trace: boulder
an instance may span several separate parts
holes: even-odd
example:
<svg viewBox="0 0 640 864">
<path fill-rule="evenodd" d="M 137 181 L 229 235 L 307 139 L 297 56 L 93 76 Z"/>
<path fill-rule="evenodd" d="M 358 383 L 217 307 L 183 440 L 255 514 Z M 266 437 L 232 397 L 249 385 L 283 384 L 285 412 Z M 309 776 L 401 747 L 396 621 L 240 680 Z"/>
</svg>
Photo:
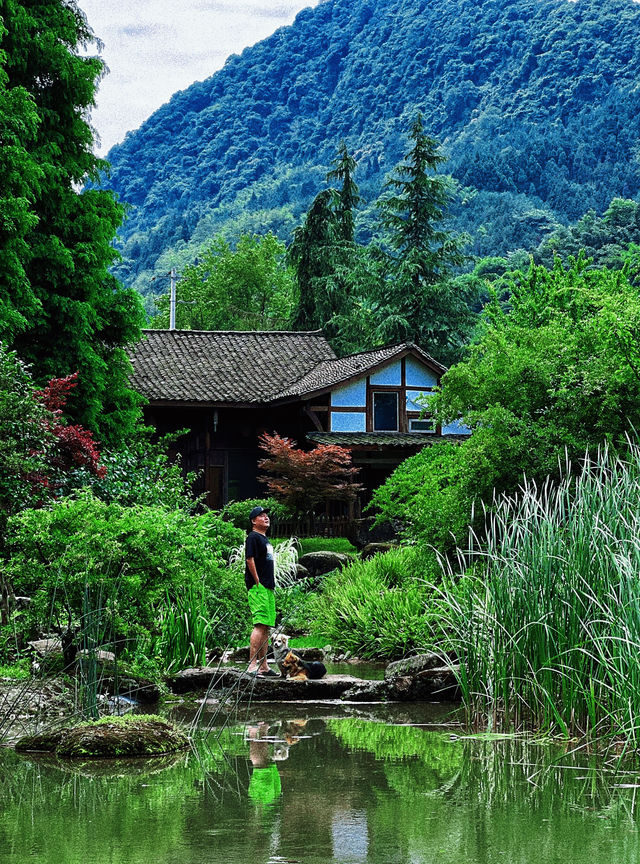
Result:
<svg viewBox="0 0 640 864">
<path fill-rule="evenodd" d="M 395 678 L 407 675 L 412 675 L 425 670 L 431 669 L 445 665 L 447 658 L 432 652 L 427 652 L 420 654 L 405 658 L 399 661 L 392 662 L 388 664 L 385 670 L 385 680 L 389 680 Z"/>
<path fill-rule="evenodd" d="M 94 722 L 84 723 L 72 728 L 22 737 L 15 745 L 17 751 L 36 751 L 53 752 L 58 758 L 83 757 L 122 757 L 149 756 L 173 752 L 187 748 L 189 744 L 188 738 L 172 723 L 156 716 L 127 715 L 121 718 L 110 718 Z"/>
<path fill-rule="evenodd" d="M 285 701 L 339 699 L 343 693 L 359 683 L 359 679 L 348 675 L 329 675 L 317 680 L 295 680 L 279 678 L 263 678 L 250 675 L 242 670 L 229 668 L 220 670 L 211 668 L 201 667 L 183 671 L 166 679 L 167 684 L 172 692 L 181 694 L 186 692 L 203 691 L 242 701 Z"/>
<path fill-rule="evenodd" d="M 429 652 L 389 664 L 385 672 L 385 681 L 389 698 L 393 700 L 406 701 L 415 701 L 435 698 L 446 701 L 458 701 L 460 697 L 460 690 L 457 679 L 458 666 L 445 657 Z"/>
<path fill-rule="evenodd" d="M 299 563 L 295 564 L 295 571 L 293 575 L 293 578 L 296 582 L 308 579 L 311 577 L 311 573 L 306 567 Z"/>
<path fill-rule="evenodd" d="M 313 579 L 317 579 L 322 576 L 337 569 L 341 570 L 345 566 L 353 560 L 348 554 L 329 551 L 318 551 L 307 553 L 300 558 L 299 564 L 305 568 Z"/>
<path fill-rule="evenodd" d="M 62 654 L 62 642 L 60 638 L 45 638 L 43 639 L 29 641 L 28 644 L 38 656 L 43 657 L 54 654 Z"/>
<path fill-rule="evenodd" d="M 344 692 L 341 698 L 343 701 L 356 702 L 377 702 L 384 701 L 389 698 L 389 688 L 387 682 L 378 680 L 360 680 L 355 685 Z"/>
<path fill-rule="evenodd" d="M 379 524 L 375 524 L 375 516 L 354 520 L 350 524 L 347 538 L 358 550 L 362 550 L 367 544 L 376 543 L 398 542 L 400 528 L 399 524 L 388 521 L 383 522 Z"/>
<path fill-rule="evenodd" d="M 361 554 L 362 560 L 366 560 L 377 554 L 387 552 L 393 548 L 397 548 L 397 544 L 390 542 L 377 542 L 373 543 L 369 543 L 362 549 Z"/>
</svg>

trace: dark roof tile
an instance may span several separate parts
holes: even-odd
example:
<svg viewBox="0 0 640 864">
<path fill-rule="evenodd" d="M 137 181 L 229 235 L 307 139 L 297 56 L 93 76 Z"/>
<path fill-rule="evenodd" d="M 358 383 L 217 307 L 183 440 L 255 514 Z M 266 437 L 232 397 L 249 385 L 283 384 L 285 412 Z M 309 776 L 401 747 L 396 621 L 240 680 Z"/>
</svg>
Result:
<svg viewBox="0 0 640 864">
<path fill-rule="evenodd" d="M 411 343 L 400 344 L 361 352 L 344 357 L 325 360 L 319 363 L 301 378 L 275 395 L 274 399 L 306 395 L 336 386 L 341 383 L 365 374 L 373 367 L 381 365 L 399 355 L 409 351 L 414 353 L 430 365 L 442 375 L 447 369 L 424 351 Z"/>
<path fill-rule="evenodd" d="M 130 349 L 129 354 L 133 367 L 131 385 L 150 401 L 223 402 L 258 403 L 271 401 L 277 394 L 324 362 L 334 360 L 335 354 L 321 332 L 242 331 L 214 331 L 144 330 L 142 340 Z"/>
<path fill-rule="evenodd" d="M 307 434 L 306 438 L 317 444 L 332 445 L 338 445 L 344 447 L 382 446 L 405 447 L 416 447 L 431 446 L 435 444 L 450 441 L 458 442 L 469 439 L 469 435 L 446 435 L 442 436 L 432 433 L 373 432 L 369 433 L 357 432 L 313 432 Z"/>
</svg>

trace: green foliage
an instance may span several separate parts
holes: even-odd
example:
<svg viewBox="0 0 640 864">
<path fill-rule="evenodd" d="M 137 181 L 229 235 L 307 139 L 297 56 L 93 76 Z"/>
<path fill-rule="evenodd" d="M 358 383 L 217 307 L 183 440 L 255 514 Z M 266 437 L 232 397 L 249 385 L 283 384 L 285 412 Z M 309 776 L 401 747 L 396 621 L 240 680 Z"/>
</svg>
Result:
<svg viewBox="0 0 640 864">
<path fill-rule="evenodd" d="M 402 463 L 373 494 L 370 507 L 377 509 L 379 521 L 393 520 L 400 523 L 405 536 L 410 539 L 416 539 L 441 551 L 449 549 L 464 537 L 471 518 L 471 506 L 474 494 L 465 481 L 467 472 L 475 467 L 473 460 L 467 459 L 463 448 L 467 448 L 469 441 L 460 445 L 452 442 L 442 441 L 430 447 L 426 447 Z"/>
<path fill-rule="evenodd" d="M 292 241 L 287 251 L 287 257 L 295 269 L 299 298 L 294 323 L 297 329 L 307 330 L 324 329 L 332 340 L 341 341 L 339 324 L 335 323 L 348 314 L 350 273 L 357 251 L 354 241 L 355 210 L 360 200 L 357 183 L 352 179 L 357 164 L 342 141 L 326 180 L 338 180 L 340 189 L 329 188 L 320 192 L 313 201 L 302 225 L 295 229 Z"/>
<path fill-rule="evenodd" d="M 640 99 L 635 73 L 640 64 L 640 8 L 631 0 L 579 1 L 551 0 L 453 4 L 446 0 L 329 0 L 299 14 L 293 24 L 229 60 L 220 72 L 178 93 L 110 153 L 112 177 L 105 181 L 132 209 L 121 234 L 124 259 L 118 271 L 145 294 L 159 287 L 150 281 L 155 272 L 167 271 L 172 255 L 193 261 L 206 239 L 222 231 L 229 240 L 242 232 L 271 230 L 288 240 L 322 186 L 340 139 L 358 159 L 360 192 L 373 203 L 386 175 L 402 156 L 402 133 L 417 110 L 422 112 L 426 129 L 447 146 L 449 171 L 464 190 L 447 229 L 472 233 L 471 254 L 502 255 L 515 248 L 533 249 L 550 233 L 592 209 L 601 214 L 615 196 L 634 197 L 638 188 L 637 129 Z M 370 240 L 373 216 L 371 206 L 360 217 L 361 240 Z"/>
<path fill-rule="evenodd" d="M 306 537 L 299 539 L 300 552 L 300 556 L 304 555 L 310 552 L 323 551 L 327 551 L 343 553 L 355 555 L 357 550 L 346 537 Z"/>
<path fill-rule="evenodd" d="M 93 153 L 93 132 L 87 119 L 104 66 L 101 60 L 82 51 L 96 41 L 76 3 L 53 0 L 34 3 L 9 0 L 3 3 L 0 62 L 0 128 L 3 144 L 0 209 L 4 219 L 0 237 L 1 315 L 0 332 L 32 367 L 38 384 L 79 371 L 79 385 L 69 406 L 72 417 L 104 438 L 115 441 L 125 439 L 138 413 L 139 400 L 127 384 L 129 365 L 122 346 L 139 338 L 142 320 L 141 305 L 134 291 L 123 288 L 108 272 L 117 255 L 111 244 L 124 212 L 110 192 L 80 188 L 89 179 L 95 179 L 105 166 Z"/>
<path fill-rule="evenodd" d="M 173 598 L 169 597 L 161 613 L 162 634 L 160 641 L 160 651 L 168 671 L 179 671 L 184 668 L 205 666 L 207 659 L 207 646 L 210 642 L 210 635 L 212 628 L 212 621 L 203 613 L 207 608 L 206 586 L 203 581 L 201 586 L 189 585 L 184 592 Z"/>
<path fill-rule="evenodd" d="M 292 271 L 284 264 L 285 247 L 271 232 L 261 237 L 255 234 L 240 235 L 234 250 L 221 236 L 216 237 L 210 247 L 199 254 L 197 263 L 186 266 L 177 287 L 176 326 L 180 329 L 213 330 L 257 330 L 288 329 L 296 298 Z M 169 327 L 169 299 L 166 295 L 156 302 L 161 312 L 153 319 L 153 326 L 160 329 Z"/>
<path fill-rule="evenodd" d="M 27 681 L 31 676 L 30 665 L 28 659 L 26 658 L 9 665 L 4 665 L 0 664 L 0 678 L 7 678 L 19 681 Z"/>
<path fill-rule="evenodd" d="M 292 514 L 281 503 L 272 498 L 262 498 L 260 499 L 249 499 L 238 501 L 230 501 L 219 511 L 222 518 L 230 522 L 237 528 L 246 531 L 250 529 L 249 515 L 255 506 L 261 506 L 268 510 L 272 520 L 283 519 L 289 518 Z"/>
<path fill-rule="evenodd" d="M 462 592 L 445 581 L 441 596 L 441 612 L 452 632 L 452 644 L 461 661 L 460 680 L 471 717 L 491 729 L 528 728 L 554 730 L 573 736 L 578 730 L 595 736 L 624 736 L 636 749 L 639 735 L 640 689 L 640 591 L 637 576 L 640 558 L 640 447 L 634 442 L 625 461 L 615 457 L 604 448 L 593 461 L 586 459 L 577 478 L 567 474 L 558 484 L 526 482 L 517 497 L 500 497 L 488 521 L 485 543 L 475 543 L 470 552 L 460 555 L 463 568 L 480 562 L 483 578 L 467 577 L 467 590 Z"/>
<path fill-rule="evenodd" d="M 460 291 L 461 285 L 450 281 L 453 268 L 460 266 L 464 260 L 462 249 L 466 239 L 443 229 L 442 224 L 453 197 L 450 180 L 436 174 L 438 165 L 445 161 L 437 141 L 427 135 L 424 129 L 422 116 L 419 112 L 410 129 L 411 149 L 385 185 L 387 192 L 378 202 L 381 222 L 387 233 L 385 238 L 393 251 L 388 260 L 386 276 L 382 283 L 374 338 L 380 343 L 410 341 L 420 345 L 444 362 L 448 362 L 457 355 L 474 322 L 465 297 Z"/>
<path fill-rule="evenodd" d="M 29 371 L 13 352 L 9 352 L 0 341 L 0 537 L 4 532 L 6 519 L 9 515 L 37 502 L 42 496 L 43 490 L 33 485 L 29 478 L 44 473 L 47 466 L 46 451 L 53 443 L 53 435 L 47 423 L 52 421 L 52 415 L 34 395 L 35 387 Z"/>
<path fill-rule="evenodd" d="M 23 86 L 10 86 L 8 76 L 4 70 L 5 54 L 0 49 L 0 150 L 0 223 L 3 227 L 0 238 L 0 339 L 7 339 L 27 326 L 30 318 L 39 308 L 31 289 L 25 270 L 25 263 L 28 253 L 27 234 L 38 222 L 32 206 L 43 171 L 30 149 L 36 138 L 39 119 L 33 99 Z M 6 32 L 0 21 L 0 45 Z"/>
<path fill-rule="evenodd" d="M 310 631 L 313 627 L 316 619 L 319 596 L 310 590 L 307 584 L 308 580 L 300 580 L 299 582 L 281 587 L 276 587 L 277 626 L 281 626 L 286 633 L 305 633 Z M 323 645 L 327 644 L 325 639 Z"/>
<path fill-rule="evenodd" d="M 226 611 L 237 604 L 236 587 L 227 571 L 226 561 L 231 550 L 241 539 L 242 533 L 213 513 L 192 517 L 181 511 L 170 511 L 160 506 L 124 507 L 116 503 L 106 504 L 85 491 L 40 510 L 28 510 L 10 520 L 8 538 L 9 559 L 3 563 L 3 574 L 17 592 L 32 597 L 32 626 L 39 630 L 49 630 L 51 625 L 66 626 L 69 619 L 77 626 L 82 622 L 84 606 L 99 603 L 108 610 L 112 631 L 126 637 L 158 633 L 158 612 L 168 595 L 174 602 L 193 586 L 206 585 L 204 614 Z"/>
<path fill-rule="evenodd" d="M 325 642 L 367 659 L 383 658 L 390 659 L 401 657 L 413 651 L 424 649 L 432 644 L 429 617 L 431 595 L 418 578 L 424 571 L 422 556 L 415 548 L 401 547 L 361 562 L 357 562 L 324 578 L 320 600 L 315 611 L 316 619 L 313 625 L 313 633 Z"/>
<path fill-rule="evenodd" d="M 429 404 L 442 423 L 462 417 L 474 433 L 463 445 L 443 444 L 422 452 L 396 471 L 373 497 L 383 517 L 404 519 L 410 537 L 443 549 L 448 531 L 461 543 L 472 519 L 474 499 L 490 505 L 494 492 L 515 491 L 525 475 L 533 480 L 558 475 L 566 459 L 578 460 L 587 452 L 594 452 L 605 439 L 624 450 L 628 429 L 640 427 L 640 359 L 638 351 L 640 332 L 640 299 L 622 271 L 594 270 L 581 258 L 565 269 L 558 260 L 552 271 L 533 265 L 528 272 L 511 276 L 511 293 L 505 306 L 496 299 L 484 312 L 481 330 L 467 360 L 451 368 L 443 378 L 441 393 Z"/>
<path fill-rule="evenodd" d="M 69 489 L 89 486 L 96 497 L 107 503 L 115 502 L 125 507 L 134 506 L 162 506 L 170 510 L 194 511 L 198 504 L 192 491 L 197 475 L 193 472 L 184 475 L 179 457 L 172 461 L 167 452 L 179 433 L 165 436 L 154 442 L 150 437 L 150 429 L 139 428 L 127 443 L 123 443 L 118 449 L 102 451 L 101 464 L 106 469 L 103 477 L 95 477 L 84 471 L 76 472 L 69 485 Z"/>
<path fill-rule="evenodd" d="M 594 266 L 621 269 L 627 260 L 634 261 L 634 256 L 628 252 L 640 243 L 640 204 L 633 200 L 618 198 L 614 198 L 600 218 L 592 209 L 581 217 L 576 224 L 557 228 L 542 241 L 534 253 L 535 262 L 552 268 L 555 255 L 567 262 L 570 256 L 577 258 L 581 252 L 593 260 Z M 637 259 L 635 269 L 637 275 L 638 263 Z"/>
</svg>

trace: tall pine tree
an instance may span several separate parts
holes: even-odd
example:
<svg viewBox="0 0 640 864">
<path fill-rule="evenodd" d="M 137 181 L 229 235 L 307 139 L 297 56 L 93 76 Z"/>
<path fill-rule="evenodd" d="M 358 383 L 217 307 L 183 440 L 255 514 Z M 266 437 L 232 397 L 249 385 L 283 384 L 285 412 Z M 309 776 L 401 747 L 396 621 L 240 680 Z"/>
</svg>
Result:
<svg viewBox="0 0 640 864">
<path fill-rule="evenodd" d="M 139 298 L 133 290 L 126 290 L 107 272 L 116 255 L 112 242 L 124 212 L 111 193 L 86 187 L 107 166 L 92 153 L 94 134 L 87 120 L 105 64 L 97 57 L 82 56 L 80 52 L 96 40 L 75 0 L 1 0 L 0 61 L 0 130 L 3 134 L 3 156 L 0 162 L 0 208 L 13 212 L 12 230 L 0 232 L 0 267 L 6 280 L 0 296 L 1 334 L 26 362 L 31 363 L 37 382 L 79 371 L 79 384 L 69 405 L 69 414 L 111 442 L 125 437 L 137 416 L 137 396 L 127 387 L 128 362 L 122 346 L 139 338 L 143 317 Z M 26 119 L 21 128 L 6 112 L 16 104 Z M 26 172 L 18 181 L 11 167 L 24 164 Z M 5 153 L 7 140 L 12 151 Z"/>
<path fill-rule="evenodd" d="M 418 113 L 409 134 L 412 145 L 406 156 L 405 162 L 396 167 L 395 174 L 385 185 L 390 194 L 379 201 L 380 218 L 390 250 L 385 278 L 379 284 L 380 295 L 376 336 L 380 342 L 412 341 L 429 351 L 440 361 L 447 362 L 454 359 L 471 325 L 472 315 L 466 300 L 453 285 L 450 278 L 454 268 L 461 265 L 465 259 L 462 250 L 466 239 L 445 230 L 442 225 L 453 196 L 449 178 L 437 174 L 437 168 L 445 159 L 436 140 L 425 134 L 422 116 Z"/>
<path fill-rule="evenodd" d="M 295 269 L 299 293 L 299 304 L 293 325 L 299 329 L 324 329 L 330 341 L 336 334 L 334 320 L 343 313 L 347 302 L 347 272 L 355 251 L 354 234 L 355 210 L 360 200 L 357 185 L 353 179 L 356 163 L 342 140 L 327 176 L 328 181 L 338 181 L 338 188 L 329 188 L 319 193 L 314 200 L 302 226 L 296 229 L 288 253 L 288 259 Z"/>
</svg>

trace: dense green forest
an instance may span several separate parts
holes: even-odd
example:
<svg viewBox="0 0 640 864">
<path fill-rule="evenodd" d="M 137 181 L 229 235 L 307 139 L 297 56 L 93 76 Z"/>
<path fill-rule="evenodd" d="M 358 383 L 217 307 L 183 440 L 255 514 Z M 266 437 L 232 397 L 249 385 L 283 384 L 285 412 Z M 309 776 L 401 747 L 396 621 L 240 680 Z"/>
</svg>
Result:
<svg viewBox="0 0 640 864">
<path fill-rule="evenodd" d="M 358 161 L 356 176 L 364 201 L 357 223 L 360 239 L 368 240 L 374 224 L 374 205 L 387 174 L 406 151 L 408 127 L 417 109 L 423 113 L 426 130 L 441 142 L 448 161 L 445 166 L 460 186 L 459 200 L 451 215 L 453 229 L 471 234 L 470 253 L 497 256 L 518 248 L 533 249 L 548 235 L 592 210 L 601 215 L 614 197 L 635 198 L 640 177 L 637 146 L 640 103 L 636 69 L 640 68 L 640 7 L 631 0 L 493 0 L 481 3 L 464 0 L 329 0 L 299 14 L 293 24 L 229 60 L 221 71 L 179 93 L 108 154 L 113 169 L 105 182 L 128 206 L 128 219 L 120 233 L 123 258 L 116 275 L 145 293 L 159 293 L 166 286 L 150 277 L 173 263 L 184 265 L 220 231 L 230 240 L 244 232 L 272 232 L 287 242 L 320 187 L 341 138 Z"/>
</svg>

